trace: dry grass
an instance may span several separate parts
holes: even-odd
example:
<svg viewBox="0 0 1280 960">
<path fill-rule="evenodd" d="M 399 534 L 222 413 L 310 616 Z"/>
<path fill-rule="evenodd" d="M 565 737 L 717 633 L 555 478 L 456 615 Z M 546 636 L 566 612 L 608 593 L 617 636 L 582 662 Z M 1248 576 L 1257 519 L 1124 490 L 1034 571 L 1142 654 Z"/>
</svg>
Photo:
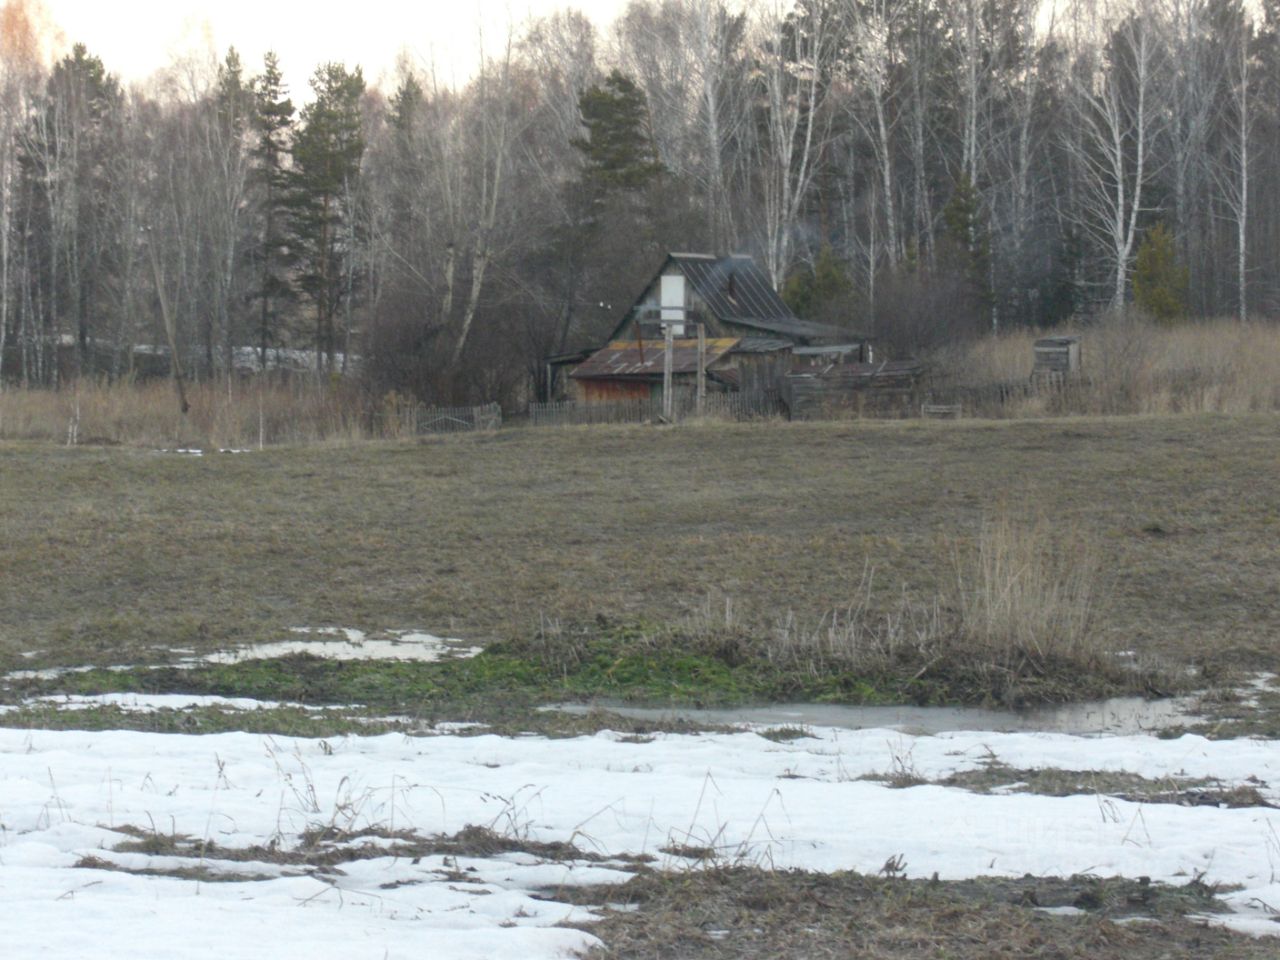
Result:
<svg viewBox="0 0 1280 960">
<path fill-rule="evenodd" d="M 601 908 L 604 919 L 585 927 L 606 943 L 591 957 L 637 960 L 777 960 L 783 958 L 866 960 L 945 958 L 964 960 L 1091 958 L 1095 960 L 1191 960 L 1206 957 L 1260 960 L 1274 956 L 1275 943 L 1211 928 L 1187 916 L 1219 909 L 1210 889 L 1195 880 L 1183 887 L 1095 877 L 1002 879 L 990 878 L 953 882 L 868 877 L 850 873 L 824 875 L 735 867 L 720 867 L 668 874 L 645 873 L 620 886 L 557 891 L 559 895 Z M 1051 915 L 1039 908 L 1074 907 L 1082 913 L 1073 916 Z M 1140 923 L 1115 923 L 1125 917 L 1143 917 Z"/>
<path fill-rule="evenodd" d="M 1250 808 L 1276 808 L 1254 784 L 1227 785 L 1213 778 L 1172 777 L 1151 779 L 1126 771 L 1072 770 L 1053 768 L 1017 769 L 996 761 L 986 763 L 975 769 L 953 773 L 939 780 L 929 780 L 900 758 L 895 758 L 891 769 L 861 778 L 884 783 L 895 788 L 906 788 L 930 783 L 979 793 L 1030 794 L 1055 797 L 1086 795 L 1105 796 L 1136 803 L 1151 803 L 1193 807 L 1198 806 L 1239 809 Z"/>
<path fill-rule="evenodd" d="M 1280 410 L 1280 324 L 1227 320 L 1163 327 L 1135 318 L 1104 317 L 1091 324 L 1052 331 L 1017 330 L 948 349 L 932 358 L 932 390 L 940 399 L 956 393 L 970 415 L 998 417 L 1196 413 L 1245 413 Z M 159 448 L 237 449 L 333 440 L 395 439 L 404 436 L 408 398 L 368 396 L 355 381 L 300 376 L 282 382 L 257 379 L 189 384 L 190 411 L 181 415 L 174 386 L 166 380 L 110 383 L 87 379 L 56 390 L 0 390 L 0 439 L 49 441 L 62 444 L 115 444 Z M 1061 391 L 1005 396 L 995 386 L 1025 384 L 1030 373 L 1033 340 L 1050 333 L 1075 333 L 1083 336 L 1083 378 Z"/>
<path fill-rule="evenodd" d="M 1006 513 L 984 521 L 968 557 L 958 560 L 957 602 L 961 634 L 970 644 L 992 652 L 994 661 L 1007 663 L 1023 659 L 1041 663 L 1055 657 L 1086 660 L 1113 653 L 1101 642 L 1100 603 L 1101 573 L 1096 549 L 1078 529 L 1041 519 L 1021 524 Z"/>
<path fill-rule="evenodd" d="M 1044 522 L 1091 543 L 1110 596 L 1106 619 L 1094 619 L 1106 644 L 1182 660 L 1246 651 L 1252 662 L 1275 662 L 1279 634 L 1280 504 L 1273 415 L 1037 421 L 722 425 L 672 430 L 634 427 L 523 431 L 412 442 L 278 448 L 236 456 L 187 458 L 134 449 L 9 443 L 0 449 L 0 577 L 0 655 L 15 666 L 164 659 L 175 646 L 200 651 L 285 636 L 288 627 L 333 624 L 372 631 L 417 628 L 480 640 L 530 635 L 544 616 L 572 625 L 596 619 L 670 626 L 708 606 L 719 617 L 730 600 L 734 622 L 761 636 L 792 619 L 797 635 L 844 628 L 828 614 L 858 604 L 864 571 L 875 570 L 870 616 L 896 616 L 904 596 L 925 616 L 956 588 L 956 557 L 978 553 L 984 523 L 1005 514 L 1024 531 Z"/>
<path fill-rule="evenodd" d="M 756 623 L 740 621 L 728 599 L 721 606 L 709 600 L 697 613 L 673 628 L 674 642 L 734 663 L 758 657 L 790 675 L 867 677 L 899 690 L 899 697 L 932 700 L 952 689 L 965 701 L 981 690 L 990 701 L 1013 705 L 1072 699 L 1093 690 L 1099 696 L 1112 692 L 1171 690 L 1181 683 L 1169 671 L 1119 660 L 1114 634 L 1107 630 L 1098 549 L 1077 526 L 1016 518 L 1003 508 L 981 523 L 976 536 L 948 541 L 943 549 L 954 558 L 953 579 L 944 579 L 932 596 L 913 595 L 901 585 L 887 599 L 877 595 L 875 571 L 867 567 L 850 603 L 815 620 L 789 609 L 761 631 Z M 556 644 L 562 652 L 568 645 L 561 638 Z"/>
<path fill-rule="evenodd" d="M 1136 318 L 1103 317 L 1093 324 L 1048 331 L 1019 330 L 980 340 L 940 355 L 934 362 L 938 385 L 942 390 L 964 387 L 981 389 L 993 384 L 1025 383 L 1031 371 L 1033 342 L 1042 335 L 1081 334 L 1083 381 L 1062 392 L 978 404 L 978 415 L 1012 416 L 1204 413 L 1241 413 L 1280 410 L 1280 324 L 1256 321 L 1244 323 L 1229 319 L 1164 327 Z"/>
<path fill-rule="evenodd" d="M 353 383 L 337 380 L 330 382 L 301 376 L 285 383 L 254 380 L 187 385 L 188 414 L 181 414 L 175 388 L 167 381 L 111 383 L 86 379 L 57 391 L 9 389 L 0 393 L 0 439 L 37 440 L 66 444 L 113 445 L 121 444 L 158 448 L 248 449 L 268 445 L 399 436 L 399 402 L 392 396 L 372 408 Z"/>
</svg>

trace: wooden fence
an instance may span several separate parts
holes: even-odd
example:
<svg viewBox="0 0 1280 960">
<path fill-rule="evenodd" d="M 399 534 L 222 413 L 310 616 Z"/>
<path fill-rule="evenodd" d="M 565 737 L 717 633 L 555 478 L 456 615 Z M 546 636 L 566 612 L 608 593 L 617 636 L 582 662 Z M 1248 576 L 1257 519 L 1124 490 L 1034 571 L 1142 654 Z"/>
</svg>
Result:
<svg viewBox="0 0 1280 960">
<path fill-rule="evenodd" d="M 600 424 L 656 423 L 663 420 L 663 405 L 660 398 L 598 403 L 571 401 L 530 404 L 530 425 L 537 426 L 554 426 Z M 733 421 L 778 416 L 784 411 L 777 396 L 766 394 L 716 393 L 705 396 L 702 414 L 703 418 Z M 673 406 L 673 419 L 679 421 L 692 419 L 698 416 L 696 400 L 691 394 L 680 393 L 675 396 Z"/>
<path fill-rule="evenodd" d="M 420 434 L 431 433 L 453 433 L 483 430 L 495 430 L 501 427 L 503 421 L 501 407 L 496 402 L 484 405 L 467 407 L 429 407 L 425 406 L 409 407 L 402 411 L 402 426 L 407 432 Z"/>
</svg>

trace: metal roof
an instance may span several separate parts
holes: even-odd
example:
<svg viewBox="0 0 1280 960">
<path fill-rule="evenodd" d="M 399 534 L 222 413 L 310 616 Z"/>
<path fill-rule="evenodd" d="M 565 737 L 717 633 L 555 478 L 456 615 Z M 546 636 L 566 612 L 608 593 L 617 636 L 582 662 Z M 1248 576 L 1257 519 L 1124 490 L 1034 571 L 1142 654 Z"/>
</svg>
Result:
<svg viewBox="0 0 1280 960">
<path fill-rule="evenodd" d="M 732 349 L 732 353 L 770 353 L 794 349 L 795 345 L 793 341 L 778 338 L 756 337 L 743 337 Z"/>
<path fill-rule="evenodd" d="M 796 318 L 774 289 L 767 276 L 750 257 L 737 255 L 717 259 L 706 255 L 670 254 L 669 259 L 679 266 L 709 310 L 722 322 L 741 325 L 803 339 L 841 336 L 839 328 Z"/>
<path fill-rule="evenodd" d="M 1079 335 L 1062 335 L 1042 338 L 1036 340 L 1034 344 L 1035 348 L 1058 348 L 1072 345 L 1080 342 L 1081 338 Z"/>
<path fill-rule="evenodd" d="M 661 378 L 664 374 L 664 342 L 660 340 L 642 341 L 615 341 L 594 353 L 570 374 L 577 379 L 644 379 Z M 673 339 L 672 362 L 673 375 L 696 374 L 698 366 L 698 339 Z M 709 366 L 740 342 L 737 338 L 708 338 L 706 342 L 705 362 Z"/>
<path fill-rule="evenodd" d="M 681 269 L 712 312 L 722 320 L 750 319 L 759 321 L 776 320 L 792 321 L 797 318 L 776 293 L 764 272 L 748 257 L 729 257 L 714 259 L 673 254 L 671 258 Z"/>
<path fill-rule="evenodd" d="M 765 274 L 748 255 L 722 257 L 692 253 L 670 253 L 646 287 L 646 291 L 666 272 L 669 264 L 676 264 L 716 318 L 725 323 L 768 334 L 780 335 L 794 341 L 847 338 L 849 333 L 831 325 L 797 319 L 776 292 Z M 611 338 L 617 338 L 628 323 L 638 315 L 638 305 L 634 305 L 613 330 Z"/>
<path fill-rule="evenodd" d="M 798 356 L 819 356 L 847 354 L 861 351 L 865 345 L 865 341 L 857 342 L 812 346 L 796 347 L 793 352 Z"/>
</svg>

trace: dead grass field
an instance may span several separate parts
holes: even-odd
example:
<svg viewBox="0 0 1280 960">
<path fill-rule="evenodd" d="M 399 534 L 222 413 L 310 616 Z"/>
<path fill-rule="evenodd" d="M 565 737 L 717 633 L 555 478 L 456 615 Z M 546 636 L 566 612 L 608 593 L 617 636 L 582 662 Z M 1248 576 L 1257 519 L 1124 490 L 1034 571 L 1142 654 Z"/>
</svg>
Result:
<svg viewBox="0 0 1280 960">
<path fill-rule="evenodd" d="M 1280 420 L 1269 413 L 1029 421 L 766 424 L 531 430 L 413 442 L 344 443 L 192 457 L 131 448 L 8 443 L 0 448 L 0 660 L 10 666 L 167 660 L 175 648 L 201 652 L 253 640 L 278 639 L 291 626 L 341 625 L 373 631 L 415 627 L 479 640 L 528 635 L 545 620 L 671 623 L 686 617 L 719 619 L 728 603 L 737 622 L 767 632 L 787 621 L 808 626 L 853 602 L 870 575 L 874 601 L 889 609 L 906 593 L 928 603 L 956 579 L 956 557 L 994 516 L 1061 531 L 1070 542 L 1087 541 L 1107 594 L 1105 628 L 1115 646 L 1183 661 L 1202 658 L 1276 665 L 1280 631 Z"/>
<path fill-rule="evenodd" d="M 1202 883 L 1180 888 L 1158 888 L 1129 881 L 1091 878 L 1004 880 L 990 877 L 954 883 L 875 878 L 849 874 L 816 875 L 736 867 L 683 873 L 644 875 L 614 889 L 585 888 L 576 895 L 588 903 L 624 904 L 633 910 L 606 910 L 603 920 L 587 928 L 607 943 L 592 958 L 755 960 L 788 957 L 876 960 L 886 958 L 953 958 L 960 960 L 1019 958 L 1118 960 L 1177 960 L 1207 957 L 1241 960 L 1273 956 L 1276 944 L 1215 929 L 1187 916 L 1213 909 Z M 1076 908 L 1076 915 L 1051 915 L 1041 908 Z"/>
</svg>

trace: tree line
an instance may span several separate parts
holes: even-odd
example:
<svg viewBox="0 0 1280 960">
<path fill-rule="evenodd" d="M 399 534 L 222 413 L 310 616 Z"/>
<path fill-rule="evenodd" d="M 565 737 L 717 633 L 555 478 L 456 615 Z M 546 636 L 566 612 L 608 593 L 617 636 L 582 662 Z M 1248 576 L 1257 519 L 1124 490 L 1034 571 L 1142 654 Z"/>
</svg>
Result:
<svg viewBox="0 0 1280 960">
<path fill-rule="evenodd" d="M 369 386 L 434 402 L 517 401 L 547 387 L 545 357 L 598 342 L 618 320 L 668 250 L 752 253 L 800 314 L 874 337 L 898 354 L 1005 327 L 1054 325 L 1078 314 L 1142 305 L 1174 318 L 1272 313 L 1280 303 L 1280 282 L 1268 266 L 1280 253 L 1280 0 L 1084 0 L 1050 6 L 1034 0 L 765 0 L 742 8 L 714 0 L 635 0 L 606 28 L 569 9 L 525 24 L 460 87 L 440 84 L 428 66 L 402 61 L 388 91 L 367 85 L 359 67 L 330 62 L 315 69 L 304 97 L 293 98 L 274 55 L 249 68 L 232 49 L 219 64 L 187 64 L 146 87 L 126 88 L 85 45 L 44 66 L 20 2 L 8 0 L 0 19 L 0 355 L 5 382 L 47 386 L 86 372 L 121 379 L 137 372 L 140 355 L 166 356 L 175 377 L 214 378 L 249 364 L 267 368 L 278 350 L 304 351 L 322 374 L 357 365 Z"/>
</svg>

